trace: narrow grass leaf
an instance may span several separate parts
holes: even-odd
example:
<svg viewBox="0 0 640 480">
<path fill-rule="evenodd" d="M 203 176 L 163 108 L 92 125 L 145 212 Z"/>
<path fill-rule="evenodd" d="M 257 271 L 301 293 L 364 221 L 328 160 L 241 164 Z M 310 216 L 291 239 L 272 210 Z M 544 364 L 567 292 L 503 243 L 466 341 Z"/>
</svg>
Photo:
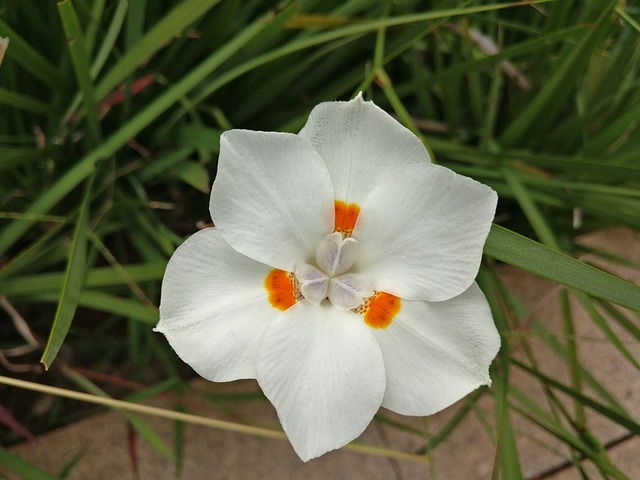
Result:
<svg viewBox="0 0 640 480">
<path fill-rule="evenodd" d="M 221 0 L 187 0 L 180 3 L 170 11 L 147 32 L 134 46 L 130 48 L 97 85 L 96 90 L 98 99 L 102 99 L 128 77 L 137 68 L 152 57 L 154 53 L 161 49 L 188 26 L 199 18 Z"/>
<path fill-rule="evenodd" d="M 640 435 L 640 425 L 632 419 L 583 394 L 546 375 L 539 371 L 528 366 L 517 360 L 512 359 L 512 363 L 523 370 L 528 372 L 539 379 L 547 385 L 559 390 L 575 399 L 580 401 L 584 405 L 606 417 L 625 428 L 635 435 Z"/>
<path fill-rule="evenodd" d="M 502 227 L 493 225 L 484 248 L 485 254 L 496 259 L 523 269 L 532 273 L 584 292 L 594 297 L 601 298 L 634 310 L 640 310 L 640 287 L 545 246 L 541 244 Z"/>
<path fill-rule="evenodd" d="M 503 146 L 512 146 L 517 144 L 530 133 L 537 123 L 548 125 L 559 109 L 565 106 L 565 100 L 581 77 L 578 73 L 583 71 L 592 55 L 610 26 L 612 19 L 611 11 L 614 3 L 609 1 L 607 6 L 603 9 L 598 20 L 593 26 L 589 34 L 584 36 L 573 50 L 551 75 L 546 79 L 544 84 L 538 93 L 510 123 L 500 137 L 500 141 Z"/>
<path fill-rule="evenodd" d="M 94 174 L 87 183 L 72 241 L 69 250 L 69 256 L 61 293 L 54 321 L 41 361 L 47 370 L 50 367 L 67 335 L 81 296 L 85 273 L 85 266 L 87 257 L 88 225 L 90 213 L 90 203 Z"/>
<path fill-rule="evenodd" d="M 0 465 L 19 475 L 26 480 L 60 480 L 60 477 L 48 473 L 40 469 L 18 456 L 5 449 L 0 444 Z"/>
<path fill-rule="evenodd" d="M 45 115 L 50 113 L 50 106 L 39 100 L 4 88 L 0 88 L 0 104 L 39 115 Z M 0 160 L 0 167 L 2 167 L 2 163 Z"/>
<path fill-rule="evenodd" d="M 97 163 L 113 154 L 123 145 L 160 116 L 165 111 L 250 41 L 257 34 L 266 26 L 268 17 L 258 19 L 247 27 L 239 34 L 222 47 L 217 50 L 159 97 L 136 115 L 97 147 L 81 159 L 65 174 L 30 205 L 24 212 L 28 213 L 45 213 L 88 176 L 94 170 Z M 20 219 L 9 224 L 0 234 L 0 255 L 8 250 L 31 226 L 34 222 L 29 219 Z"/>
<path fill-rule="evenodd" d="M 143 420 L 132 413 L 122 409 L 114 408 L 124 416 L 127 420 L 144 439 L 151 446 L 157 451 L 167 458 L 173 459 L 173 455 L 170 450 L 154 430 Z M 111 398 L 108 394 L 85 377 L 74 371 L 69 369 L 64 370 L 65 375 L 88 393 L 105 398 Z"/>
<path fill-rule="evenodd" d="M 0 18 L 0 36 L 6 37 L 10 37 L 10 46 L 7 50 L 5 57 L 13 60 L 47 86 L 58 89 L 66 86 L 67 80 L 57 67 L 50 62 L 40 53 L 12 29 Z"/>
<path fill-rule="evenodd" d="M 88 122 L 88 132 L 93 144 L 96 145 L 100 142 L 101 134 L 98 116 L 97 105 L 93 82 L 91 74 L 87 47 L 82 29 L 71 0 L 63 0 L 57 3 L 57 6 L 63 28 L 67 37 L 68 46 L 77 82 L 82 95 L 84 111 Z"/>
</svg>

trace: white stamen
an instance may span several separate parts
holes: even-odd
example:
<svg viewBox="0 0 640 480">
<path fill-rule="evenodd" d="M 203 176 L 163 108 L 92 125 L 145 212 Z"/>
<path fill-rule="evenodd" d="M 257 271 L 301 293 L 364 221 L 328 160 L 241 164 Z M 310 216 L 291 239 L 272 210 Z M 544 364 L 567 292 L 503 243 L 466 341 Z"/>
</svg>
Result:
<svg viewBox="0 0 640 480">
<path fill-rule="evenodd" d="M 335 307 L 341 310 L 350 310 L 362 305 L 366 299 L 374 293 L 362 276 L 355 273 L 346 273 L 353 266 L 357 259 L 357 241 L 352 238 L 343 238 L 341 233 L 337 232 L 328 235 L 319 243 L 316 253 L 317 267 L 309 264 L 302 264 L 296 268 L 295 275 L 299 285 L 299 291 L 311 304 L 318 305 L 327 297 Z"/>
</svg>

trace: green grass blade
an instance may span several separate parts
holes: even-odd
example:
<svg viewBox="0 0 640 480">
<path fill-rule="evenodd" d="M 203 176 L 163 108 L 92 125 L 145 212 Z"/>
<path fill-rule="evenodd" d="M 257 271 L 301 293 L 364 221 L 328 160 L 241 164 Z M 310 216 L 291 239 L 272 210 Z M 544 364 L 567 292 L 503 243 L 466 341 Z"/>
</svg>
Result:
<svg viewBox="0 0 640 480">
<path fill-rule="evenodd" d="M 25 111 L 41 115 L 45 115 L 50 113 L 50 106 L 41 101 L 25 95 L 17 93 L 8 89 L 0 88 L 0 105 L 4 105 L 16 108 Z"/>
<path fill-rule="evenodd" d="M 632 419 L 587 396 L 580 393 L 558 381 L 524 364 L 517 360 L 513 359 L 511 363 L 539 378 L 543 382 L 553 388 L 557 389 L 579 401 L 585 406 L 599 413 L 625 428 L 635 435 L 640 435 L 640 425 Z"/>
<path fill-rule="evenodd" d="M 538 93 L 506 128 L 500 137 L 500 141 L 503 146 L 512 146 L 518 144 L 534 129 L 536 124 L 547 125 L 553 118 L 558 110 L 566 105 L 565 101 L 577 82 L 581 77 L 577 72 L 582 72 L 612 22 L 612 10 L 614 3 L 609 1 L 589 34 L 584 36 L 574 49 L 558 67 L 545 82 L 543 86 Z"/>
<path fill-rule="evenodd" d="M 502 478 L 515 480 L 523 478 L 511 420 L 509 413 L 509 405 L 507 399 L 507 394 L 509 389 L 509 385 L 501 376 L 497 376 L 494 380 L 496 407 L 496 421 L 498 433 L 498 440 L 497 451 L 499 468 L 502 473 Z M 494 472 L 494 478 L 498 478 L 496 472 Z"/>
<path fill-rule="evenodd" d="M 101 44 L 91 67 L 91 73 L 93 79 L 98 75 L 112 51 L 116 43 L 126 16 L 128 3 L 127 0 L 120 0 L 113 15 L 113 17 L 109 27 L 103 38 L 101 38 Z"/>
<path fill-rule="evenodd" d="M 67 37 L 68 45 L 76 77 L 82 96 L 84 109 L 88 123 L 88 132 L 93 145 L 97 145 L 100 141 L 101 137 L 100 125 L 99 124 L 96 98 L 90 68 L 87 45 L 77 16 L 71 0 L 63 0 L 57 3 L 58 10 L 64 31 Z"/>
<path fill-rule="evenodd" d="M 91 194 L 94 175 L 87 183 L 76 226 L 70 248 L 68 261 L 63 286 L 54 321 L 41 361 L 47 370 L 51 366 L 67 334 L 70 327 L 81 296 L 84 279 L 87 254 L 88 228 Z"/>
<path fill-rule="evenodd" d="M 18 456 L 5 449 L 0 444 L 0 464 L 4 467 L 17 474 L 22 478 L 26 480 L 59 480 L 59 477 L 45 472 Z"/>
<path fill-rule="evenodd" d="M 8 58 L 13 60 L 39 80 L 50 87 L 58 89 L 62 88 L 66 85 L 67 81 L 63 74 L 50 62 L 41 54 L 13 30 L 0 18 L 0 36 L 6 37 L 10 37 L 10 44 L 5 55 Z"/>
<path fill-rule="evenodd" d="M 217 4 L 221 0 L 188 0 L 178 4 L 174 9 L 170 11 L 158 22 L 130 49 L 123 56 L 119 61 L 105 76 L 96 87 L 96 94 L 99 99 L 103 98 L 122 82 L 141 65 L 179 34 L 188 26 Z"/>
<path fill-rule="evenodd" d="M 136 415 L 124 410 L 115 409 L 121 413 L 144 439 L 151 446 L 157 451 L 167 458 L 173 459 L 173 455 L 170 449 L 166 446 L 162 440 L 148 424 Z M 69 369 L 64 370 L 66 376 L 87 392 L 105 398 L 111 398 L 108 394 L 83 376 Z"/>
<path fill-rule="evenodd" d="M 259 19 L 250 25 L 242 32 L 216 51 L 182 79 L 135 116 L 95 149 L 77 162 L 75 166 L 64 175 L 38 198 L 26 209 L 24 213 L 45 213 L 88 176 L 95 168 L 96 163 L 112 155 L 122 146 L 139 132 L 146 127 L 199 83 L 232 56 L 264 28 L 267 24 L 269 16 Z M 13 222 L 0 233 L 0 255 L 5 252 L 33 225 L 34 221 L 28 218 L 24 218 Z"/>
<path fill-rule="evenodd" d="M 551 249 L 541 244 L 502 227 L 493 224 L 484 249 L 486 255 L 543 277 L 579 290 L 597 298 L 601 298 L 634 310 L 640 310 L 640 286 L 631 283 Z"/>
</svg>

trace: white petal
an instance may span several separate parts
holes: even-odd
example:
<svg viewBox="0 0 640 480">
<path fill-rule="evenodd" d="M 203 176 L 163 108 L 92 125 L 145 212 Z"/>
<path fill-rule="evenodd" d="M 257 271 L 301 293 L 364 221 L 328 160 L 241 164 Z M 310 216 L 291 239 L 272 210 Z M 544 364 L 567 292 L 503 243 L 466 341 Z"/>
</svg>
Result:
<svg viewBox="0 0 640 480">
<path fill-rule="evenodd" d="M 297 262 L 307 262 L 313 258 L 316 246 L 329 233 L 333 231 L 334 213 L 333 192 L 330 178 L 324 162 L 310 144 L 297 135 L 283 133 L 231 130 L 221 135 L 221 148 L 217 175 L 212 188 L 210 207 L 212 218 L 227 242 L 236 250 L 256 260 L 282 270 L 293 271 Z"/>
<path fill-rule="evenodd" d="M 417 137 L 388 114 L 371 102 L 366 102 L 359 96 L 348 102 L 328 102 L 320 104 L 313 109 L 305 126 L 299 134 L 310 141 L 327 164 L 333 182 L 335 199 L 351 203 L 355 203 L 361 206 L 366 197 L 386 173 L 405 166 L 430 162 L 426 149 Z"/>
<path fill-rule="evenodd" d="M 176 353 L 200 375 L 212 381 L 229 381 L 242 378 L 255 378 L 255 356 L 258 344 L 266 326 L 282 312 L 270 305 L 264 283 L 271 267 L 257 262 L 236 252 L 223 239 L 217 229 L 211 228 L 198 232 L 185 241 L 175 252 L 168 263 L 162 285 L 159 323 L 155 330 L 164 334 Z"/>
<path fill-rule="evenodd" d="M 362 305 L 364 300 L 374 294 L 374 291 L 370 288 L 365 279 L 361 275 L 353 273 L 349 273 L 331 279 L 328 291 L 328 296 L 333 306 L 341 310 L 350 310 Z"/>
<path fill-rule="evenodd" d="M 316 263 L 327 275 L 331 277 L 339 275 L 348 271 L 355 262 L 357 258 L 357 241 L 352 238 L 343 238 L 341 233 L 336 232 L 329 235 L 322 240 L 318 246 L 316 253 Z"/>
<path fill-rule="evenodd" d="M 314 305 L 319 305 L 327 296 L 329 281 L 329 277 L 316 267 L 308 264 L 301 264 L 296 268 L 295 275 L 299 285 L 300 292 L 308 301 Z"/>
<path fill-rule="evenodd" d="M 341 312 L 328 305 L 314 306 L 305 301 L 300 301 L 281 315 L 268 328 L 262 340 L 257 357 L 258 380 L 265 394 L 274 405 L 284 429 L 296 453 L 305 461 L 347 444 L 362 433 L 378 409 L 384 393 L 385 377 L 382 358 L 379 348 L 370 330 L 358 315 L 352 312 Z"/>
<path fill-rule="evenodd" d="M 497 196 L 493 189 L 443 167 L 431 165 L 410 166 L 387 175 L 365 201 L 352 235 L 359 241 L 359 258 L 353 270 L 363 274 L 372 288 L 394 294 L 404 299 L 436 301 L 446 300 L 463 292 L 471 285 L 478 271 L 484 246 L 496 208 Z"/>
<path fill-rule="evenodd" d="M 500 339 L 492 318 L 486 299 L 475 282 L 467 291 L 448 301 L 433 303 L 414 301 L 403 301 L 401 310 L 387 329 L 375 329 L 374 334 L 383 352 L 387 381 L 383 406 L 400 414 L 422 416 L 432 414 L 450 405 L 481 385 L 490 384 L 488 369 L 500 346 Z"/>
</svg>

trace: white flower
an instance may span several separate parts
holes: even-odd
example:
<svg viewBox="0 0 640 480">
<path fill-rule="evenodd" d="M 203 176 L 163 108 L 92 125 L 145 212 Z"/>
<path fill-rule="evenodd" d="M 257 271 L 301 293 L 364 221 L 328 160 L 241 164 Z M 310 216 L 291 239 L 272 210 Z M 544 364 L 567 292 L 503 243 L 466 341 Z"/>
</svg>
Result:
<svg viewBox="0 0 640 480">
<path fill-rule="evenodd" d="M 305 461 L 340 447 L 359 436 L 381 406 L 405 415 L 428 415 L 445 408 L 479 386 L 490 383 L 488 368 L 501 344 L 486 299 L 474 281 L 497 202 L 497 195 L 488 187 L 432 163 L 419 139 L 372 103 L 359 96 L 350 102 L 330 102 L 316 106 L 300 134 L 231 130 L 222 135 L 218 171 L 211 193 L 210 212 L 216 227 L 197 232 L 178 248 L 169 262 L 163 282 L 158 331 L 163 333 L 180 357 L 205 378 L 216 382 L 255 377 L 272 404 L 295 451 Z"/>
</svg>

